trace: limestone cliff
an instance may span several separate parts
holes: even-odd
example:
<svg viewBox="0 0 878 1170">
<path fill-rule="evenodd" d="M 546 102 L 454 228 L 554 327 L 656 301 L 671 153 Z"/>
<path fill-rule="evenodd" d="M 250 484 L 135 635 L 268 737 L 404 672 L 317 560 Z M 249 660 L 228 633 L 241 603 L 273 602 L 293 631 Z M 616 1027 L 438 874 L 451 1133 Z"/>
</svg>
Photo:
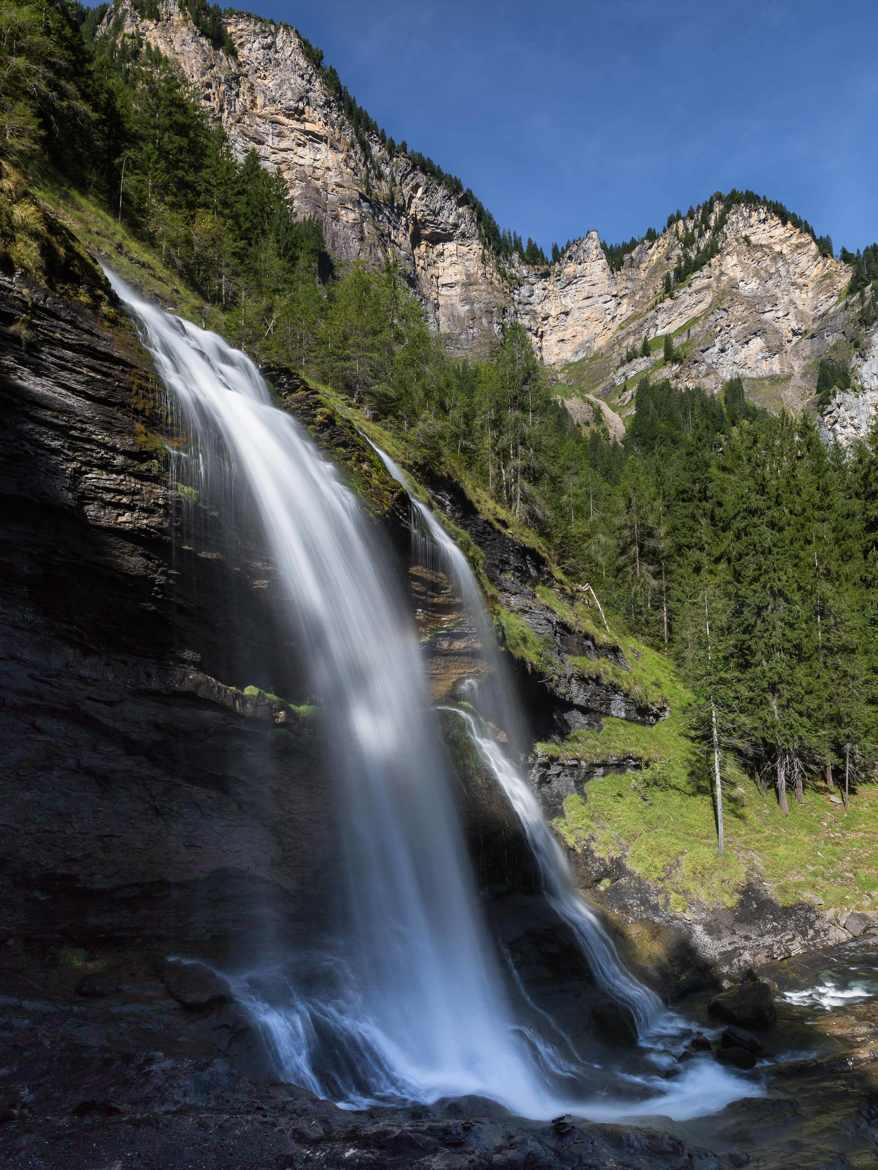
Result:
<svg viewBox="0 0 878 1170">
<path fill-rule="evenodd" d="M 846 446 L 867 438 L 878 415 L 878 325 L 866 337 L 860 351 L 852 364 L 855 385 L 853 389 L 840 391 L 833 397 L 823 412 L 821 422 L 824 435 Z"/>
<path fill-rule="evenodd" d="M 636 383 L 646 372 L 669 377 L 678 384 L 716 389 L 733 376 L 745 379 L 752 396 L 768 405 L 800 406 L 814 394 L 816 360 L 843 332 L 847 321 L 833 314 L 851 277 L 847 265 L 821 254 L 813 238 L 763 205 L 736 204 L 725 217 L 717 201 L 704 224 L 699 209 L 693 217 L 677 221 L 652 242 L 644 241 L 625 257 L 619 272 L 612 270 L 595 231 L 569 247 L 548 274 L 532 274 L 516 289 L 515 304 L 546 363 L 568 367 L 564 377 L 585 391 L 607 396 L 624 408 Z M 688 234 L 690 252 L 715 241 L 716 255 L 668 293 L 664 280 L 684 258 Z M 661 344 L 654 344 L 648 357 L 640 353 L 644 337 L 652 341 L 672 334 L 679 360 L 665 364 Z"/>
<path fill-rule="evenodd" d="M 314 216 L 322 225 L 329 248 L 338 258 L 378 263 L 390 258 L 399 264 L 417 290 L 433 323 L 456 347 L 470 349 L 494 331 L 510 299 L 508 278 L 494 254 L 483 246 L 476 213 L 463 196 L 422 170 L 404 150 L 390 150 L 375 132 L 356 132 L 339 94 L 332 89 L 305 42 L 292 27 L 270 22 L 247 14 L 230 12 L 224 21 L 237 53 L 234 57 L 214 48 L 173 0 L 162 0 L 160 20 L 145 19 L 129 0 L 120 0 L 107 18 L 104 29 L 141 38 L 175 62 L 212 115 L 223 125 L 236 152 L 255 150 L 264 165 L 282 175 L 299 216 Z"/>
<path fill-rule="evenodd" d="M 812 236 L 762 203 L 733 206 L 724 216 L 720 202 L 672 224 L 655 239 L 642 241 L 617 268 L 611 266 L 596 230 L 569 245 L 554 265 L 529 267 L 519 257 L 501 258 L 486 244 L 476 211 L 467 198 L 375 131 L 356 124 L 340 90 L 329 79 L 314 50 L 292 27 L 238 12 L 227 12 L 224 25 L 236 52 L 230 56 L 200 33 L 176 0 L 160 0 L 157 19 L 146 18 L 136 0 L 118 0 L 105 19 L 104 32 L 140 37 L 175 62 L 211 114 L 222 124 L 239 154 L 254 149 L 265 166 L 282 175 L 298 214 L 319 219 L 331 250 L 342 259 L 398 263 L 420 296 L 431 321 L 456 351 L 472 351 L 487 343 L 503 321 L 515 317 L 527 328 L 542 359 L 579 393 L 597 395 L 624 413 L 637 380 L 646 372 L 715 391 L 729 378 L 741 376 L 752 399 L 771 407 L 801 408 L 813 398 L 818 357 L 851 334 L 851 322 L 841 303 L 851 272 L 846 265 L 822 254 Z M 683 258 L 713 243 L 713 256 L 668 294 L 665 280 Z M 648 356 L 638 355 L 644 338 L 660 338 L 673 334 L 678 360 L 665 366 L 659 341 Z M 872 413 L 861 401 L 853 412 Z"/>
</svg>

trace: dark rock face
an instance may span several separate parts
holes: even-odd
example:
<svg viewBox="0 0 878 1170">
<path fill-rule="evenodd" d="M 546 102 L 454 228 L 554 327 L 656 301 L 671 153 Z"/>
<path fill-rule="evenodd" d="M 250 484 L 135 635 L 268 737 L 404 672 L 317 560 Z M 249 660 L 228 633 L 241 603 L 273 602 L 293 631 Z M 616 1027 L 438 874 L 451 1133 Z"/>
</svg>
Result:
<svg viewBox="0 0 878 1170">
<path fill-rule="evenodd" d="M 719 1047 L 723 1049 L 734 1048 L 744 1049 L 755 1055 L 761 1055 L 764 1050 L 760 1041 L 753 1034 L 732 1025 L 724 1029 L 720 1036 Z"/>
<path fill-rule="evenodd" d="M 537 793 L 545 816 L 550 819 L 560 816 L 563 812 L 564 801 L 570 796 L 577 795 L 587 801 L 587 784 L 589 780 L 604 775 L 607 771 L 635 770 L 643 766 L 639 758 L 631 756 L 613 756 L 596 763 L 587 762 L 575 757 L 559 757 L 536 754 L 532 757 L 529 775 L 531 784 Z"/>
<path fill-rule="evenodd" d="M 637 1032 L 634 1020 L 630 1012 L 625 1007 L 610 999 L 605 999 L 592 1007 L 592 1020 L 599 1035 L 611 1044 L 629 1046 L 635 1045 L 637 1041 Z"/>
<path fill-rule="evenodd" d="M 168 992 L 178 1003 L 187 1008 L 202 1009 L 228 1002 L 232 997 L 226 980 L 205 964 L 197 961 L 185 960 L 171 957 L 166 959 L 161 969 L 161 979 Z"/>
<path fill-rule="evenodd" d="M 708 1008 L 710 1014 L 716 1018 L 734 1025 L 759 1029 L 765 1029 L 773 1026 L 777 1017 L 772 991 L 769 985 L 763 981 L 753 978 L 744 980 L 736 987 L 720 994 L 710 1001 Z M 743 1047 L 738 1037 L 736 1044 Z"/>
<path fill-rule="evenodd" d="M 716 1057 L 720 1062 L 742 1070 L 746 1070 L 754 1068 L 756 1064 L 756 1056 L 748 1049 L 734 1045 L 732 1046 L 721 1046 L 716 1053 Z"/>
<path fill-rule="evenodd" d="M 27 295 L 4 279 L 0 283 L 0 551 L 4 580 L 0 608 L 0 668 L 2 672 L 0 814 L 5 845 L 0 870 L 0 934 L 79 945 L 95 938 L 220 949 L 243 927 L 248 936 L 308 920 L 313 900 L 298 897 L 302 888 L 319 888 L 332 859 L 326 793 L 312 726 L 226 685 L 249 682 L 250 662 L 271 663 L 290 651 L 279 644 L 245 560 L 233 566 L 209 547 L 187 547 L 162 462 L 160 404 L 149 400 L 150 374 L 124 318 L 101 318 L 47 294 Z M 239 615 L 241 642 L 250 649 L 238 679 L 231 675 L 229 606 Z M 26 345 L 16 328 L 26 320 Z"/>
</svg>

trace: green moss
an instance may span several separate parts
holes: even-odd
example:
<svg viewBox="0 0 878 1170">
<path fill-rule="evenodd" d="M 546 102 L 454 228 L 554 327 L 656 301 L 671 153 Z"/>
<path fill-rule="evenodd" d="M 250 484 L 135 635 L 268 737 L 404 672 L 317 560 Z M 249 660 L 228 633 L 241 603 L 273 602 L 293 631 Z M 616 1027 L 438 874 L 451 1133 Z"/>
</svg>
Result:
<svg viewBox="0 0 878 1170">
<path fill-rule="evenodd" d="M 260 699 L 281 705 L 292 711 L 300 718 L 310 718 L 316 713 L 317 707 L 311 704 L 294 704 L 274 693 L 270 692 L 251 684 L 243 688 L 241 693 L 248 698 Z"/>
<path fill-rule="evenodd" d="M 573 599 L 570 594 L 562 595 L 559 590 L 545 585 L 538 585 L 535 590 L 536 596 L 570 627 L 590 636 L 594 641 L 599 654 L 602 650 L 615 651 L 618 644 L 600 622 L 599 613 L 584 599 Z"/>
<path fill-rule="evenodd" d="M 22 274 L 31 284 L 51 289 L 92 309 L 105 309 L 109 304 L 105 283 L 101 273 L 75 236 L 58 216 L 35 196 L 32 186 L 23 175 L 9 164 L 0 161 L 0 271 Z M 26 322 L 21 321 L 18 327 L 19 336 L 26 340 Z"/>
<path fill-rule="evenodd" d="M 496 629 L 503 644 L 512 656 L 545 674 L 550 674 L 558 665 L 553 653 L 551 645 L 545 640 L 540 638 L 520 616 L 498 604 L 494 608 L 494 617 Z"/>
<path fill-rule="evenodd" d="M 135 441 L 139 449 L 146 452 L 163 453 L 167 452 L 168 441 L 164 436 L 147 429 L 143 422 L 137 421 L 134 426 L 134 433 Z"/>
<path fill-rule="evenodd" d="M 688 701 L 688 693 L 681 683 L 672 662 L 665 656 L 620 630 L 613 630 L 617 620 L 611 615 L 612 623 L 609 634 L 601 622 L 598 611 L 585 595 L 575 596 L 568 592 L 562 593 L 559 589 L 541 585 L 535 589 L 536 595 L 570 627 L 590 637 L 594 642 L 598 658 L 573 658 L 573 663 L 582 673 L 616 686 L 637 701 L 651 705 L 685 706 Z M 628 665 L 627 669 L 610 659 L 618 652 L 622 653 Z"/>
<path fill-rule="evenodd" d="M 175 485 L 175 489 L 177 496 L 191 504 L 196 504 L 199 499 L 199 494 L 196 489 L 189 485 L 179 483 Z"/>
<path fill-rule="evenodd" d="M 539 557 L 551 565 L 551 557 L 545 542 L 528 526 L 519 520 L 506 508 L 496 500 L 479 484 L 469 475 L 465 467 L 455 461 L 450 461 L 448 470 L 479 514 L 493 523 L 496 528 L 512 537 L 516 542 L 535 551 Z"/>
<path fill-rule="evenodd" d="M 207 311 L 203 300 L 188 287 L 158 256 L 147 244 L 139 240 L 119 221 L 102 208 L 98 202 L 80 192 L 65 188 L 45 186 L 36 191 L 41 203 L 66 225 L 89 251 L 100 257 L 125 280 L 130 282 L 147 296 L 157 300 L 196 322 L 205 321 Z"/>
<path fill-rule="evenodd" d="M 682 717 L 673 714 L 654 725 L 634 723 L 619 718 L 605 717 L 600 731 L 577 730 L 561 742 L 548 741 L 537 744 L 537 748 L 541 754 L 554 757 L 574 756 L 590 763 L 626 756 L 634 757 L 645 765 L 661 763 L 667 768 L 671 764 L 676 776 L 685 779 L 689 748 Z"/>
</svg>

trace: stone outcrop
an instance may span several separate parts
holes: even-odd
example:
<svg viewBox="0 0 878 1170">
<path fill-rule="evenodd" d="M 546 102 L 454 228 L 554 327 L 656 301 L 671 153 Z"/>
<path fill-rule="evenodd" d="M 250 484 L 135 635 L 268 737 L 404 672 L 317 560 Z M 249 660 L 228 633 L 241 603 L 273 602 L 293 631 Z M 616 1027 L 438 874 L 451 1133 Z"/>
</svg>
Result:
<svg viewBox="0 0 878 1170">
<path fill-rule="evenodd" d="M 846 447 L 867 438 L 878 414 L 878 326 L 875 326 L 865 340 L 864 351 L 852 364 L 852 372 L 857 384 L 855 389 L 838 392 L 822 413 L 821 428 L 826 438 L 834 440 Z"/>
<path fill-rule="evenodd" d="M 627 405 L 634 379 L 659 370 L 680 385 L 700 385 L 713 390 L 734 376 L 752 381 L 756 396 L 797 408 L 813 393 L 814 373 L 810 365 L 829 340 L 812 336 L 836 306 L 851 274 L 843 263 L 821 255 L 813 238 L 761 205 L 735 205 L 724 224 L 718 224 L 719 207 L 715 204 L 710 225 L 701 230 L 697 217 L 676 222 L 651 243 L 644 241 L 626 256 L 619 272 L 612 271 L 595 231 L 569 247 L 548 274 L 530 273 L 515 291 L 518 316 L 528 325 L 542 358 L 553 366 L 593 359 L 581 372 L 583 387 Z M 693 232 L 699 248 L 715 229 L 720 246 L 716 256 L 668 295 L 663 280 L 684 257 L 683 235 Z M 664 367 L 661 346 L 648 357 L 640 354 L 642 340 L 672 334 L 682 360 Z M 627 362 L 625 352 L 633 349 L 638 356 Z"/>
</svg>

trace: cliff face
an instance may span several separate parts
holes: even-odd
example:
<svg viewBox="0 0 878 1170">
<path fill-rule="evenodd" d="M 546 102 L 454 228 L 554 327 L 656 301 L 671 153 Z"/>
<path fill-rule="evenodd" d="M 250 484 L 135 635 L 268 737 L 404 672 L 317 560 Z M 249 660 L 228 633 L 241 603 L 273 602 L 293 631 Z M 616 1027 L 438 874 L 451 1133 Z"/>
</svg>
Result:
<svg viewBox="0 0 878 1170">
<path fill-rule="evenodd" d="M 127 0 L 122 0 L 107 19 L 122 34 L 141 37 L 175 63 L 241 154 L 254 149 L 264 165 L 282 175 L 299 216 L 314 216 L 322 225 L 329 249 L 340 258 L 377 263 L 393 258 L 416 287 L 434 325 L 459 349 L 471 349 L 493 333 L 510 299 L 506 279 L 492 254 L 482 246 L 474 210 L 443 184 L 420 170 L 406 153 L 390 153 L 376 135 L 369 133 L 367 156 L 337 95 L 331 90 L 294 29 L 240 13 L 229 13 L 224 23 L 238 54 L 233 58 L 214 48 L 172 0 L 164 0 L 161 20 L 143 19 Z"/>
<path fill-rule="evenodd" d="M 849 446 L 868 437 L 878 413 L 878 325 L 866 336 L 862 349 L 852 364 L 852 371 L 857 384 L 855 389 L 837 392 L 822 413 L 822 428 L 826 437 L 837 441 L 843 446 Z"/>
<path fill-rule="evenodd" d="M 0 935 L 27 938 L 29 946 L 88 945 L 98 940 L 155 945 L 199 946 L 269 927 L 272 916 L 295 925 L 308 903 L 296 894 L 321 882 L 328 850 L 322 771 L 313 728 L 292 710 L 250 697 L 216 679 L 228 668 L 227 603 L 238 609 L 255 661 L 273 655 L 271 629 L 247 565 L 230 566 L 214 549 L 187 545 L 155 430 L 161 423 L 144 358 L 124 318 L 101 317 L 64 298 L 18 288 L 4 277 L 0 282 L 0 487 L 4 581 L 0 634 L 2 673 L 0 819 L 6 844 L 0 875 Z"/>
<path fill-rule="evenodd" d="M 173 0 L 163 0 L 159 19 L 144 19 L 129 0 L 118 0 L 104 27 L 141 38 L 175 62 L 211 114 L 223 125 L 236 151 L 255 150 L 264 165 L 282 175 L 298 213 L 318 218 L 331 250 L 342 259 L 398 263 L 417 291 L 433 323 L 457 352 L 471 352 L 488 343 L 504 320 L 517 318 L 527 328 L 542 359 L 581 392 L 598 395 L 624 410 L 633 393 L 634 381 L 647 372 L 714 391 L 731 377 L 742 377 L 753 399 L 768 406 L 798 409 L 813 396 L 818 358 L 850 332 L 850 321 L 837 306 L 851 274 L 844 264 L 821 255 L 813 239 L 763 205 L 735 207 L 721 224 L 718 204 L 705 224 L 697 216 L 677 222 L 651 242 L 644 241 L 613 271 L 594 230 L 572 244 L 552 267 L 531 268 L 516 257 L 502 261 L 482 242 L 474 209 L 401 150 L 391 153 L 376 133 L 358 132 L 295 29 L 232 11 L 224 23 L 236 50 L 234 58 L 214 48 Z M 705 244 L 713 231 L 719 241 L 715 256 L 667 296 L 663 280 L 683 258 Z M 625 351 L 670 332 L 682 350 L 674 366 L 663 367 L 660 352 L 628 362 Z"/>
<path fill-rule="evenodd" d="M 681 384 L 716 389 L 732 377 L 743 377 L 754 397 L 790 407 L 799 407 L 813 394 L 816 358 L 843 333 L 846 321 L 831 319 L 851 275 L 845 264 L 821 255 L 812 238 L 762 205 L 733 206 L 725 222 L 718 222 L 719 206 L 714 206 L 710 226 L 700 230 L 697 218 L 678 221 L 651 243 L 644 241 L 626 257 L 619 272 L 612 271 L 595 231 L 570 247 L 547 275 L 529 275 L 516 291 L 516 309 L 528 326 L 545 361 L 558 367 L 578 363 L 566 376 L 587 391 L 611 397 L 624 408 L 630 398 L 635 380 L 651 371 Z M 665 278 L 684 257 L 683 237 L 691 231 L 698 249 L 715 235 L 718 245 L 716 255 L 669 294 L 664 289 Z M 680 361 L 666 366 L 660 345 L 648 357 L 640 354 L 642 341 L 672 334 Z M 634 360 L 625 360 L 629 349 L 638 353 Z"/>
</svg>

